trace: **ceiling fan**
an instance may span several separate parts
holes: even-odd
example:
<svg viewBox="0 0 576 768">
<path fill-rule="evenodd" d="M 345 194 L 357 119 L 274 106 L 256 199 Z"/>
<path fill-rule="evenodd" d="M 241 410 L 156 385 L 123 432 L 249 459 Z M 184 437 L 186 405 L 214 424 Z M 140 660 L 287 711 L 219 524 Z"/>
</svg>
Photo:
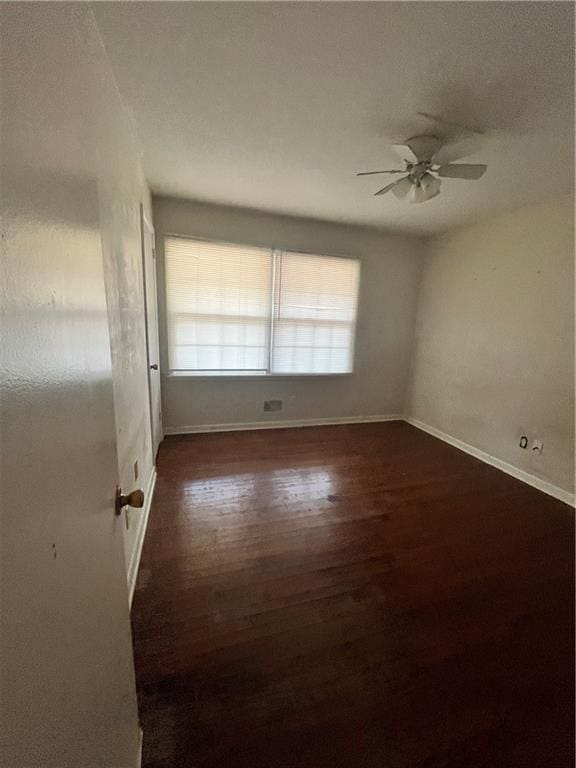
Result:
<svg viewBox="0 0 576 768">
<path fill-rule="evenodd" d="M 402 178 L 387 185 L 375 193 L 376 197 L 390 191 L 399 199 L 407 198 L 412 203 L 424 203 L 440 194 L 441 178 L 477 180 L 485 173 L 487 166 L 483 164 L 465 164 L 452 162 L 474 153 L 478 147 L 469 139 L 453 144 L 444 144 L 437 136 L 421 135 L 407 140 L 405 144 L 392 145 L 405 164 L 404 169 L 362 172 L 356 175 L 360 176 L 382 174 L 405 174 Z"/>
</svg>

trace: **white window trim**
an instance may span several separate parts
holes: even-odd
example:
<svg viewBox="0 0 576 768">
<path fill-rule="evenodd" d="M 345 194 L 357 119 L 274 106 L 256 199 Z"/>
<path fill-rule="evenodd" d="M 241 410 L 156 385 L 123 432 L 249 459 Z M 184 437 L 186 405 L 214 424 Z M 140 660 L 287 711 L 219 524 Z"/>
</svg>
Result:
<svg viewBox="0 0 576 768">
<path fill-rule="evenodd" d="M 222 380 L 239 379 L 237 380 L 254 379 L 287 378 L 320 378 L 351 377 L 355 375 L 355 371 L 340 373 L 277 373 L 265 371 L 261 373 L 255 373 L 249 370 L 245 375 L 237 371 L 225 372 L 219 374 L 212 372 L 206 372 L 187 370 L 182 371 L 170 371 L 164 375 L 168 378 L 182 379 L 180 378 L 196 378 Z"/>
<path fill-rule="evenodd" d="M 350 378 L 356 374 L 356 341 L 362 282 L 362 271 L 360 267 L 357 294 L 356 316 L 351 350 L 352 370 L 347 372 L 323 373 L 279 373 L 268 370 L 242 372 L 238 371 L 224 371 L 217 373 L 213 371 L 173 370 L 168 368 L 168 372 L 163 374 L 164 378 L 183 379 L 190 378 L 208 380 L 246 380 L 312 378 Z M 184 235 L 180 233 L 166 232 L 162 236 L 164 283 L 166 287 L 166 262 L 164 244 L 166 238 L 173 238 L 233 246 L 261 248 L 270 249 L 273 259 L 273 263 L 271 283 L 271 294 L 275 289 L 276 254 L 289 253 L 340 258 L 359 262 L 361 268 L 361 261 L 360 257 L 342 253 L 310 251 L 306 249 L 299 249 L 289 248 L 279 245 L 270 246 L 266 244 L 243 241 L 235 241 L 218 239 L 210 237 L 194 235 Z M 272 311 L 270 331 L 270 361 L 272 351 L 274 316 Z M 165 296 L 165 307 L 167 312 L 167 296 Z M 272 296 L 272 307 L 274 304 L 274 296 Z"/>
</svg>

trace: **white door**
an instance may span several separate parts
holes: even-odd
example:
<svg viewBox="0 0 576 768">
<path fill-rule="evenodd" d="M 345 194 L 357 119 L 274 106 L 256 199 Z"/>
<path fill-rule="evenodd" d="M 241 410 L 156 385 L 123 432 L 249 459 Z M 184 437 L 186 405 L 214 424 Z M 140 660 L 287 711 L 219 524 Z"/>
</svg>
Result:
<svg viewBox="0 0 576 768">
<path fill-rule="evenodd" d="M 0 301 L 2 330 L 1 399 L 1 487 L 0 732 L 0 764 L 12 768 L 135 768 L 138 763 L 139 733 L 121 519 L 114 512 L 117 465 L 110 348 L 99 217 L 99 142 L 103 139 L 94 122 L 102 107 L 93 96 L 106 74 L 98 63 L 101 49 L 80 4 L 0 3 L 2 90 L 2 141 L 0 162 L 2 221 Z"/>
<path fill-rule="evenodd" d="M 162 427 L 159 347 L 157 304 L 155 237 L 153 227 L 148 221 L 141 206 L 142 249 L 145 300 L 148 367 L 151 428 L 153 455 L 155 461 L 159 445 L 163 438 Z"/>
</svg>

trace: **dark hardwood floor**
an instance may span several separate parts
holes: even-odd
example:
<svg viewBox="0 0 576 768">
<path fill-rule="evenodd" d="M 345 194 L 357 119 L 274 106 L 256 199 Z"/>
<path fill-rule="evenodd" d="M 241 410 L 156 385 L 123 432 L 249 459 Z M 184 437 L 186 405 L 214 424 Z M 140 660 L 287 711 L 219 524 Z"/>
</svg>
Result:
<svg viewBox="0 0 576 768">
<path fill-rule="evenodd" d="M 215 434 L 166 438 L 160 451 L 157 484 L 132 613 L 139 703 L 144 734 L 144 767 L 151 768 L 566 768 L 573 766 L 573 646 L 574 526 L 572 509 L 402 422 L 393 423 Z"/>
</svg>

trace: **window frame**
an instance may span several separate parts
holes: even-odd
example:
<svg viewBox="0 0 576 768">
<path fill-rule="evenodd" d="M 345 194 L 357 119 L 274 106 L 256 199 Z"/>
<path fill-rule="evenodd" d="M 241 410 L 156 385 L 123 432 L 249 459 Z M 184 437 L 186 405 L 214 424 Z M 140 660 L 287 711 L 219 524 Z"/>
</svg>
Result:
<svg viewBox="0 0 576 768">
<path fill-rule="evenodd" d="M 228 372 L 224 369 L 220 372 L 184 369 L 179 370 L 167 368 L 167 378 L 182 379 L 189 378 L 209 380 L 253 380 L 290 378 L 318 378 L 353 377 L 356 371 L 356 360 L 358 320 L 360 311 L 360 299 L 362 283 L 362 258 L 348 254 L 319 252 L 302 249 L 287 248 L 280 245 L 264 245 L 260 243 L 223 240 L 209 237 L 166 232 L 162 236 L 164 293 L 166 354 L 169 358 L 169 346 L 170 342 L 168 328 L 168 298 L 166 272 L 167 268 L 165 242 L 169 237 L 228 246 L 261 248 L 270 250 L 272 260 L 271 279 L 271 308 L 269 342 L 270 346 L 269 353 L 268 370 L 256 371 L 246 370 L 245 374 L 238 370 Z M 270 370 L 272 355 L 274 320 L 274 294 L 276 283 L 276 254 L 289 253 L 322 257 L 340 258 L 358 262 L 358 280 L 356 300 L 356 314 L 353 333 L 351 354 L 352 370 L 347 372 L 330 372 L 313 373 L 295 372 L 275 373 Z"/>
</svg>

